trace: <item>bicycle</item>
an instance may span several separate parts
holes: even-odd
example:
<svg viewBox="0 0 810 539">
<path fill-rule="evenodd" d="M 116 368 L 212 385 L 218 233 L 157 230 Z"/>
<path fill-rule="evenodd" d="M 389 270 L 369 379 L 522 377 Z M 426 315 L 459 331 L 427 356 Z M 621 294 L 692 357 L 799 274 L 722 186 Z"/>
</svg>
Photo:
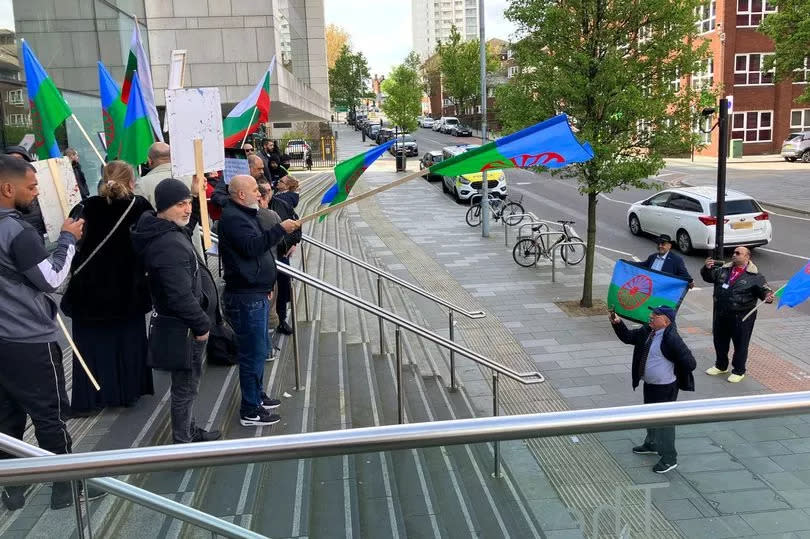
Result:
<svg viewBox="0 0 810 539">
<path fill-rule="evenodd" d="M 507 225 L 514 226 L 520 223 L 523 219 L 525 211 L 521 203 L 522 197 L 518 200 L 511 199 L 507 196 L 505 200 L 495 197 L 489 193 L 488 200 L 493 218 L 495 222 L 503 218 Z M 470 207 L 467 212 L 465 218 L 468 225 L 472 227 L 480 226 L 482 220 L 481 215 L 481 201 Z"/>
<path fill-rule="evenodd" d="M 533 232 L 539 232 L 530 237 L 517 240 L 513 250 L 513 258 L 517 264 L 523 267 L 530 267 L 535 266 L 541 255 L 550 260 L 555 246 L 564 242 L 582 242 L 581 238 L 575 235 L 570 225 L 574 225 L 576 221 L 558 220 L 562 227 L 557 240 L 546 246 L 547 236 L 541 233 L 545 225 L 542 224 L 531 228 Z M 579 264 L 585 256 L 585 244 L 565 245 L 560 248 L 562 258 L 566 264 L 573 265 Z"/>
</svg>

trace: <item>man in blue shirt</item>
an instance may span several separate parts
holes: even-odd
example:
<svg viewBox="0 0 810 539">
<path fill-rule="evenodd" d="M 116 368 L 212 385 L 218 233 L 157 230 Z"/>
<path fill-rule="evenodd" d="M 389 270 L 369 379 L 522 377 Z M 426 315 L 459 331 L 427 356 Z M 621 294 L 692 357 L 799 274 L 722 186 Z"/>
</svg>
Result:
<svg viewBox="0 0 810 539">
<path fill-rule="evenodd" d="M 671 252 L 672 245 L 671 238 L 667 235 L 660 235 L 657 239 L 658 248 L 656 253 L 650 255 L 641 265 L 648 268 L 688 280 L 690 289 L 694 287 L 694 281 L 687 269 L 683 258 L 675 253 Z"/>
</svg>

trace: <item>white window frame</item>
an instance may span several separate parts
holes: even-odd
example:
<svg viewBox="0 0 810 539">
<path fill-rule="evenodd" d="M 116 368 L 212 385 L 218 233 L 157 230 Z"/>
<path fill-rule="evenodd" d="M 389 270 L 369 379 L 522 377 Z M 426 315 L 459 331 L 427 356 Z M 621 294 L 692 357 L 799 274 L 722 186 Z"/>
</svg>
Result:
<svg viewBox="0 0 810 539">
<path fill-rule="evenodd" d="M 810 59 L 806 58 L 804 60 L 803 67 L 798 69 L 794 70 L 793 84 L 805 84 L 810 83 Z"/>
<path fill-rule="evenodd" d="M 652 25 L 644 25 L 639 28 L 637 38 L 637 42 L 639 46 L 647 43 L 651 41 L 653 36 L 652 33 Z"/>
<path fill-rule="evenodd" d="M 790 131 L 810 131 L 810 108 L 805 109 L 791 109 L 790 124 Z M 793 117 L 798 113 L 802 117 L 802 121 L 795 123 Z"/>
<path fill-rule="evenodd" d="M 512 78 L 518 74 L 519 72 L 519 67 L 517 66 L 509 66 L 507 70 L 507 78 Z"/>
<path fill-rule="evenodd" d="M 14 105 L 24 105 L 23 89 L 17 89 L 15 90 L 9 90 L 7 95 L 8 103 Z"/>
<path fill-rule="evenodd" d="M 716 0 L 711 0 L 699 7 L 695 8 L 696 24 L 697 31 L 700 35 L 714 31 L 716 27 Z"/>
<path fill-rule="evenodd" d="M 772 142 L 773 138 L 774 122 L 774 117 L 773 110 L 761 110 L 757 111 L 745 111 L 733 112 L 731 120 L 731 137 L 733 140 L 742 140 L 743 144 L 751 143 L 749 144 L 759 143 Z M 757 125 L 753 127 L 748 125 L 748 114 L 757 113 Z M 759 139 L 759 132 L 767 128 L 770 132 L 770 137 L 767 139 Z M 738 115 L 743 117 L 743 125 L 742 129 L 733 127 L 736 125 L 735 119 Z M 757 140 L 747 140 L 746 134 L 750 131 L 755 131 L 757 134 Z M 766 128 L 762 126 L 762 119 L 765 114 L 769 115 L 769 124 Z M 735 131 L 743 131 L 742 139 L 739 136 L 735 137 Z"/>
<path fill-rule="evenodd" d="M 710 116 L 702 116 L 695 119 L 693 127 L 693 132 L 699 135 L 701 144 L 706 145 L 710 145 L 712 136 L 712 124 L 713 118 Z"/>
<path fill-rule="evenodd" d="M 675 75 L 674 79 L 670 81 L 670 87 L 673 93 L 678 93 L 681 89 L 681 77 L 680 70 L 676 69 Z"/>
<path fill-rule="evenodd" d="M 773 53 L 745 53 L 743 54 L 735 54 L 734 61 L 734 86 L 769 86 L 774 84 L 774 70 L 762 71 L 765 62 L 765 58 L 769 56 L 773 56 Z M 758 56 L 760 68 L 755 71 L 751 71 L 750 67 L 752 58 Z M 746 66 L 744 70 L 737 69 L 737 60 L 742 57 L 746 57 Z M 737 75 L 745 75 L 746 79 L 746 83 L 737 82 Z M 755 74 L 758 75 L 758 82 L 750 82 Z M 766 76 L 770 76 L 770 82 L 761 82 Z"/>
<path fill-rule="evenodd" d="M 769 6 L 767 0 L 737 0 L 737 8 L 736 27 L 741 28 L 757 28 L 763 19 L 769 14 L 776 13 L 778 10 L 776 6 Z M 760 10 L 753 10 L 752 6 L 754 2 L 760 2 Z M 747 17 L 747 24 L 740 24 L 740 17 Z M 739 9 L 743 5 L 747 6 L 746 9 Z"/>
<path fill-rule="evenodd" d="M 714 66 L 713 57 L 708 57 L 701 65 L 702 70 L 691 74 L 691 79 L 690 84 L 692 88 L 696 89 L 711 88 L 714 83 Z"/>
</svg>

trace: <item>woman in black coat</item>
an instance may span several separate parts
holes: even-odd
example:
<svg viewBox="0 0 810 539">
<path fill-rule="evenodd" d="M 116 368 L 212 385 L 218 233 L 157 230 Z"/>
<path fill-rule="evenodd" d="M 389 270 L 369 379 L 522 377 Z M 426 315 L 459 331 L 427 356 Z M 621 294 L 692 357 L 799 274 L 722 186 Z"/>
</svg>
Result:
<svg viewBox="0 0 810 539">
<path fill-rule="evenodd" d="M 130 239 L 130 229 L 144 212 L 152 210 L 150 203 L 143 197 L 134 195 L 135 175 L 131 166 L 123 161 L 111 161 L 105 165 L 99 195 L 90 197 L 74 208 L 70 215 L 85 218 L 84 235 L 72 263 L 70 281 L 61 305 L 64 312 L 72 318 L 73 340 L 102 388 L 97 392 L 76 360 L 73 365 L 72 411 L 79 414 L 88 413 L 110 406 L 133 406 L 141 395 L 154 393 L 151 369 L 146 366 L 147 342 L 144 314 L 151 310 L 151 302 L 143 272 L 138 270 L 139 266 Z"/>
</svg>

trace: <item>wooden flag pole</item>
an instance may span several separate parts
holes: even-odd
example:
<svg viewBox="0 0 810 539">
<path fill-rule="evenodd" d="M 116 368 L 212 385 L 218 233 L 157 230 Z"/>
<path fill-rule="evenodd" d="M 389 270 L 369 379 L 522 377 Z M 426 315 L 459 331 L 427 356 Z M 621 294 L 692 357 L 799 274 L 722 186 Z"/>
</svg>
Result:
<svg viewBox="0 0 810 539">
<path fill-rule="evenodd" d="M 203 233 L 203 244 L 206 251 L 212 247 L 212 241 L 207 204 L 206 189 L 205 190 L 206 182 L 204 172 L 203 143 L 202 139 L 194 139 L 195 167 L 195 174 L 198 180 L 198 193 L 200 209 L 200 216 Z"/>
<path fill-rule="evenodd" d="M 59 166 L 59 162 L 60 158 L 49 158 L 47 161 L 56 192 L 63 212 L 63 219 L 67 219 L 69 212 L 68 202 L 64 183 Z"/>
<path fill-rule="evenodd" d="M 244 145 L 246 140 L 249 135 L 249 127 L 243 138 L 242 142 L 240 146 L 240 150 Z M 257 109 L 254 105 L 254 109 L 248 126 L 252 125 L 253 120 L 255 117 L 256 111 Z"/>
<path fill-rule="evenodd" d="M 83 126 L 78 119 L 74 113 L 71 117 L 73 119 L 83 135 L 99 159 L 102 165 L 106 164 L 105 160 L 100 153 L 86 131 Z"/>
<path fill-rule="evenodd" d="M 74 355 L 80 364 L 82 368 L 97 391 L 100 391 L 100 386 L 85 362 L 80 352 L 75 344 L 60 315 L 57 313 L 56 319 L 59 324 L 64 335 L 73 351 Z"/>
<path fill-rule="evenodd" d="M 765 304 L 765 302 L 761 302 L 758 304 L 750 311 L 743 317 L 742 321 L 746 320 L 763 305 Z M 784 285 L 778 289 L 774 294 L 778 293 L 785 285 Z"/>
<path fill-rule="evenodd" d="M 299 219 L 302 224 L 342 208 L 360 201 L 403 184 L 414 179 L 422 177 L 428 173 L 430 169 L 426 168 L 419 171 L 398 179 L 390 183 L 373 189 L 347 200 L 333 206 L 328 207 Z"/>
</svg>

